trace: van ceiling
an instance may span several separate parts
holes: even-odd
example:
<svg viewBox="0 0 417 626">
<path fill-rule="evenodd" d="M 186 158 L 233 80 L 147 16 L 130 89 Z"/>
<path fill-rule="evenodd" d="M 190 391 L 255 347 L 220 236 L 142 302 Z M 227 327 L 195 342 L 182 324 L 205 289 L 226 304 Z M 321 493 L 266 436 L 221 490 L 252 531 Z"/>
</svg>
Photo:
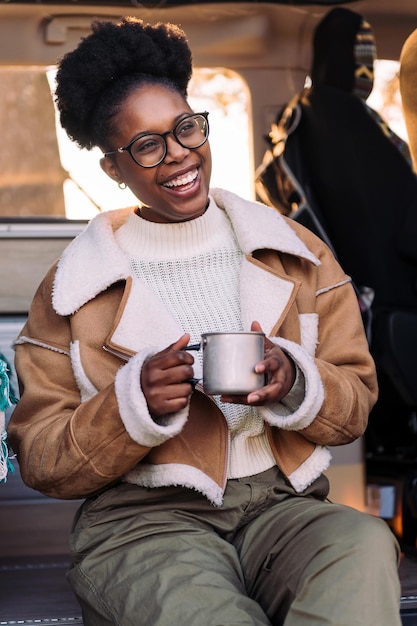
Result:
<svg viewBox="0 0 417 626">
<path fill-rule="evenodd" d="M 131 7 L 140 8 L 141 6 L 147 8 L 155 8 L 165 6 L 167 7 L 202 4 L 215 4 L 234 3 L 239 4 L 241 0 L 185 0 L 181 1 L 175 0 L 154 0 L 139 2 L 135 0 L 77 0 L 77 5 L 86 6 L 110 6 Z M 292 5 L 296 6 L 319 5 L 329 6 L 343 4 L 347 4 L 356 0 L 263 0 L 263 3 L 270 4 Z M 8 4 L 33 4 L 33 0 L 7 0 Z M 56 0 L 36 0 L 36 4 L 56 4 Z M 246 3 L 259 4 L 259 0 L 246 0 Z"/>
<path fill-rule="evenodd" d="M 377 42 L 378 58 L 398 59 L 403 42 L 417 25 L 417 0 L 294 0 L 247 0 L 242 2 L 230 0 L 151 0 L 69 0 L 63 1 L 39 0 L 35 2 L 27 0 L 0 1 L 0 66 L 49 65 L 76 46 L 80 38 L 88 33 L 93 19 L 119 19 L 124 15 L 133 15 L 148 21 L 168 21 L 181 24 L 190 39 L 196 65 L 214 67 L 223 65 L 232 69 L 269 67 L 278 68 L 284 63 L 304 72 L 309 70 L 312 32 L 320 19 L 333 6 L 344 4 L 365 16 L 373 27 Z"/>
<path fill-rule="evenodd" d="M 0 66 L 3 140 L 7 142 L 0 154 L 0 212 L 4 205 L 3 215 L 43 215 L 62 214 L 63 179 L 66 175 L 59 162 L 56 141 L 54 112 L 45 70 L 78 44 L 79 40 L 90 32 L 92 22 L 97 19 L 118 20 L 125 15 L 137 16 L 147 22 L 167 21 L 182 25 L 192 47 L 194 67 L 226 68 L 236 71 L 246 83 L 250 97 L 250 115 L 253 161 L 255 165 L 259 164 L 265 149 L 264 138 L 277 111 L 297 91 L 301 89 L 311 66 L 311 41 L 314 28 L 333 5 L 344 4 L 363 15 L 371 24 L 375 33 L 379 58 L 397 59 L 404 41 L 417 24 L 417 0 L 360 0 L 345 2 L 318 0 L 232 1 L 155 0 L 141 3 L 137 0 L 39 0 L 31 2 L 24 0 L 0 0 Z M 43 80 L 42 96 L 35 88 Z"/>
</svg>

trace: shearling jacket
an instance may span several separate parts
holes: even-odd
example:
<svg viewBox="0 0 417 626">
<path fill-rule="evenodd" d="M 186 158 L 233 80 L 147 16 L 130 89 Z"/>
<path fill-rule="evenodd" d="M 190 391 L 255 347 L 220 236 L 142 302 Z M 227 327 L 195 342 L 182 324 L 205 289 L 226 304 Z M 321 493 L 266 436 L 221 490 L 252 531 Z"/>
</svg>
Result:
<svg viewBox="0 0 417 626">
<path fill-rule="evenodd" d="M 117 244 L 113 232 L 128 218 L 130 208 L 99 214 L 65 251 L 37 289 L 26 324 L 16 342 L 16 368 L 20 383 L 21 399 L 12 416 L 8 429 L 10 441 L 17 456 L 24 481 L 30 486 L 55 498 L 77 498 L 87 496 L 123 480 L 149 487 L 180 485 L 201 491 L 214 505 L 220 505 L 226 484 L 229 438 L 226 420 L 214 401 L 196 388 L 186 409 L 156 422 L 151 418 L 140 385 L 140 370 L 145 359 L 178 339 L 186 329 L 181 329 L 147 285 L 132 276 L 129 261 Z M 329 465 L 330 455 L 327 446 L 346 444 L 363 434 L 377 391 L 376 375 L 364 332 L 357 301 L 351 282 L 322 241 L 300 225 L 261 204 L 244 200 L 229 191 L 211 190 L 211 197 L 229 216 L 244 256 L 240 279 L 242 328 L 249 331 L 252 320 L 258 320 L 266 334 L 289 354 L 305 377 L 305 394 L 301 404 L 292 410 L 282 402 L 260 408 L 276 464 L 300 494 Z"/>
</svg>

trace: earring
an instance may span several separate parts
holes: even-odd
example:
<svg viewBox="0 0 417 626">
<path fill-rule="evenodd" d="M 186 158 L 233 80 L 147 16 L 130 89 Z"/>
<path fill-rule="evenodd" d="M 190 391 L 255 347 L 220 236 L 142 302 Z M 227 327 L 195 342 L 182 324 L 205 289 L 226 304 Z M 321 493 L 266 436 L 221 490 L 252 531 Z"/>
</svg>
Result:
<svg viewBox="0 0 417 626">
<path fill-rule="evenodd" d="M 128 187 L 127 186 L 125 182 L 121 181 L 117 183 L 119 184 L 118 185 L 119 189 L 124 190 Z"/>
</svg>

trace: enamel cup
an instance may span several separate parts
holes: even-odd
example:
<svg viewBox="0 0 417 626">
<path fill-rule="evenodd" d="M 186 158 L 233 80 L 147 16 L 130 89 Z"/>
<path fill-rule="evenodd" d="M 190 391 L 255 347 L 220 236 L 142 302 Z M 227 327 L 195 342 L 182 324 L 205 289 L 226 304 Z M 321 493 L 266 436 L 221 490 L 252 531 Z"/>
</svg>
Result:
<svg viewBox="0 0 417 626">
<path fill-rule="evenodd" d="M 203 387 L 206 394 L 213 395 L 229 394 L 240 395 L 245 395 L 264 386 L 264 374 L 257 374 L 254 369 L 256 364 L 264 358 L 264 333 L 258 332 L 221 332 L 202 334 L 203 365 Z"/>
</svg>

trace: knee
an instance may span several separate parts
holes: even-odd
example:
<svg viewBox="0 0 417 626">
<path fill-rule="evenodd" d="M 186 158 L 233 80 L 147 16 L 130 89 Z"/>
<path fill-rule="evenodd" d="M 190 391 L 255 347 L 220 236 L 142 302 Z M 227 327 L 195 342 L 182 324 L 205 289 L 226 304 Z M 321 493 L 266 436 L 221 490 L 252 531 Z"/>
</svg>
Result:
<svg viewBox="0 0 417 626">
<path fill-rule="evenodd" d="M 400 554 L 400 549 L 397 540 L 388 525 L 384 520 L 357 511 L 353 511 L 350 527 L 350 532 L 346 539 L 348 549 L 353 549 L 361 554 L 365 560 L 368 559 L 375 563 L 380 565 L 385 562 L 398 562 Z"/>
</svg>

